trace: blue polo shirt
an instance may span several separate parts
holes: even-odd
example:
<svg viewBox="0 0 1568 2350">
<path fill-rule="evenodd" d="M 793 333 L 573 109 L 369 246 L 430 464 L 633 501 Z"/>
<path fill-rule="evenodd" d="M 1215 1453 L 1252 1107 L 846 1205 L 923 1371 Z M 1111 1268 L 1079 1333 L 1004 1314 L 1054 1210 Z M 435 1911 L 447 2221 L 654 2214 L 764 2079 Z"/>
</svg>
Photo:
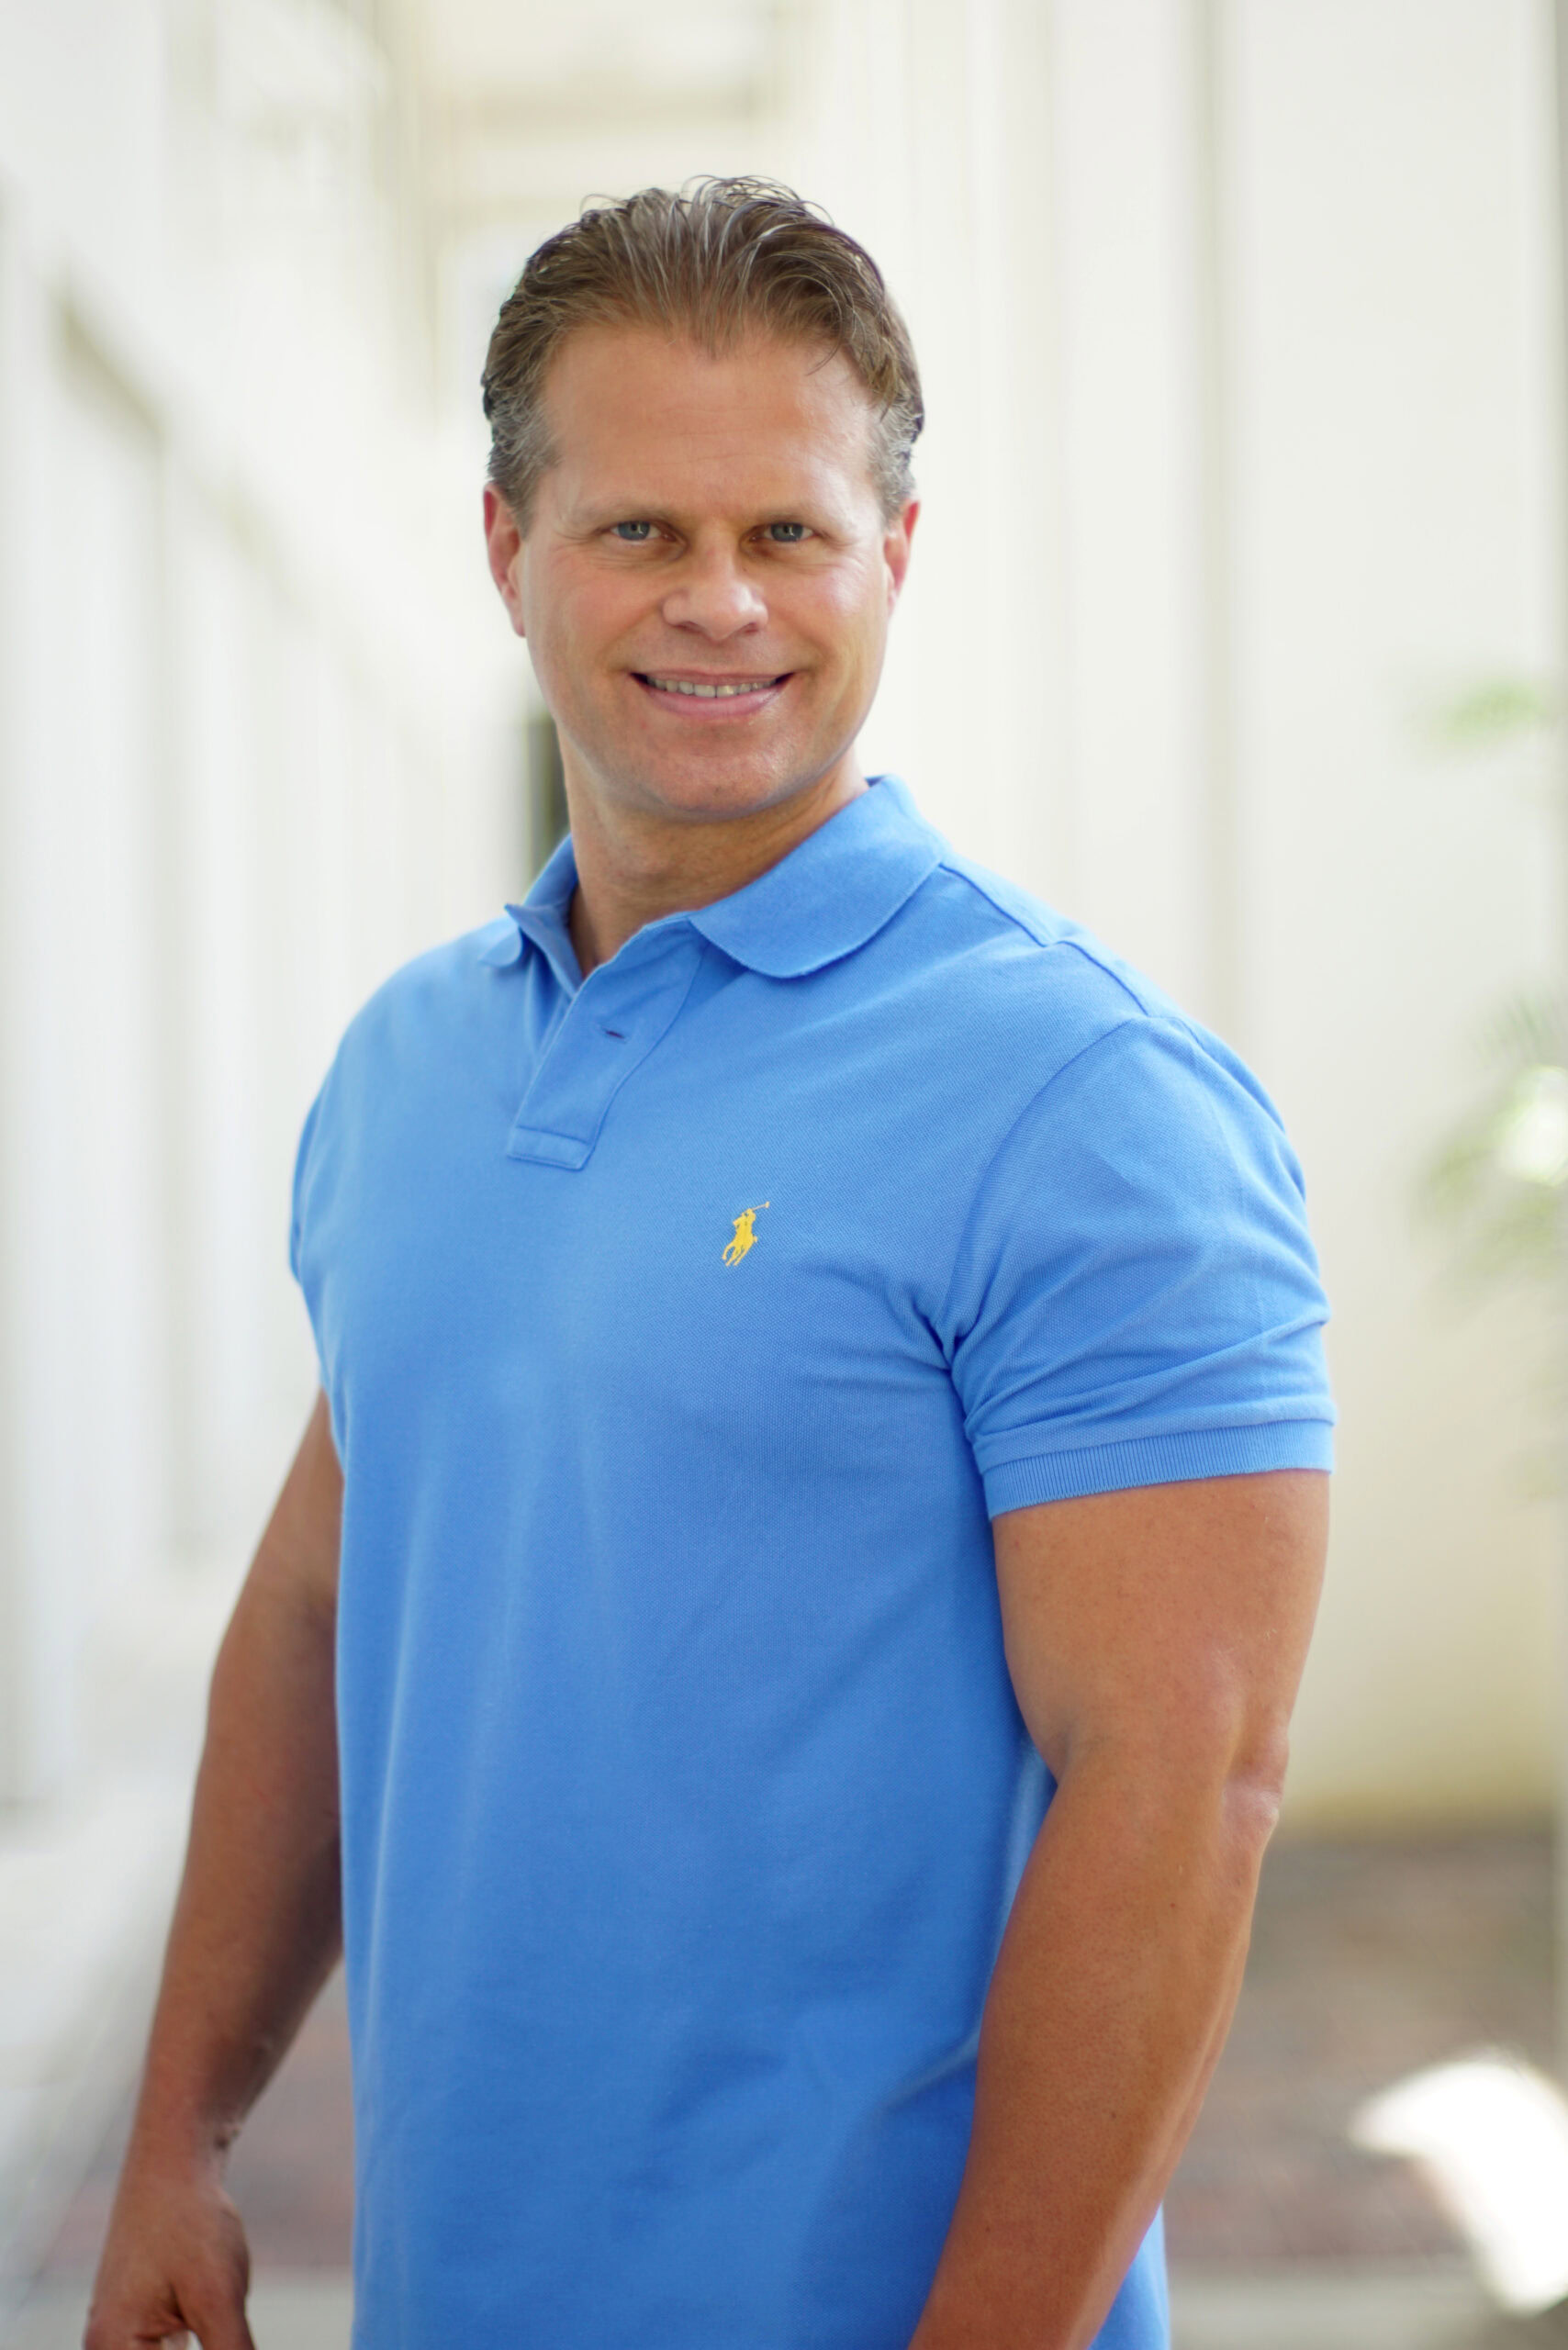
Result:
<svg viewBox="0 0 1568 2350">
<path fill-rule="evenodd" d="M 351 1025 L 308 1123 L 298 1159 L 293 1237 L 344 1472 L 339 1679 L 347 1964 L 357 2122 L 356 2344 L 377 2350 L 904 2350 L 927 2291 L 966 2158 L 979 2016 L 1009 1903 L 1052 1788 L 1013 1699 L 1002 1651 L 989 1518 L 1021 1505 L 1136 1484 L 1328 1462 L 1319 1292 L 1295 1161 L 1266 1097 L 1232 1055 L 1077 928 L 956 855 L 885 779 L 734 896 L 650 924 L 583 980 L 565 920 L 575 875 L 567 843 L 521 907 L 398 972 Z M 1139 2253 L 1100 2340 L 1107 2350 L 1155 2350 L 1168 2339 L 1159 2230 Z"/>
</svg>

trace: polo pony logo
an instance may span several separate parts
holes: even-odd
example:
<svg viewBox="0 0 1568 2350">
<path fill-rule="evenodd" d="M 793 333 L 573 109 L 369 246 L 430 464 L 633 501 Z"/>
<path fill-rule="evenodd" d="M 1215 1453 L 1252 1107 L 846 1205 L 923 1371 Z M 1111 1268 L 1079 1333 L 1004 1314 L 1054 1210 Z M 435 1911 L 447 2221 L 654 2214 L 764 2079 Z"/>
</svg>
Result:
<svg viewBox="0 0 1568 2350">
<path fill-rule="evenodd" d="M 756 1215 L 771 1204 L 765 1201 L 760 1208 L 749 1207 L 734 1220 L 734 1236 L 722 1252 L 722 1263 L 732 1268 L 738 1264 L 756 1244 L 756 1237 L 755 1227 Z"/>
</svg>

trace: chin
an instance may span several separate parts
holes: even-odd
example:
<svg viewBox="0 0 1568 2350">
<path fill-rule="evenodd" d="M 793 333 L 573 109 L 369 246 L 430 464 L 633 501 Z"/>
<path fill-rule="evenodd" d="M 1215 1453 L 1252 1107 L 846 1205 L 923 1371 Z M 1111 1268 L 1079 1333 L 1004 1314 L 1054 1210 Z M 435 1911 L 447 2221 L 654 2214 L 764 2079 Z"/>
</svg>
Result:
<svg viewBox="0 0 1568 2350">
<path fill-rule="evenodd" d="M 644 806 L 660 808 L 674 818 L 708 819 L 740 818 L 784 801 L 810 784 L 810 770 L 799 778 L 790 767 L 770 758 L 718 764 L 709 767 L 695 761 L 675 775 L 644 772 L 631 782 L 631 790 Z"/>
</svg>

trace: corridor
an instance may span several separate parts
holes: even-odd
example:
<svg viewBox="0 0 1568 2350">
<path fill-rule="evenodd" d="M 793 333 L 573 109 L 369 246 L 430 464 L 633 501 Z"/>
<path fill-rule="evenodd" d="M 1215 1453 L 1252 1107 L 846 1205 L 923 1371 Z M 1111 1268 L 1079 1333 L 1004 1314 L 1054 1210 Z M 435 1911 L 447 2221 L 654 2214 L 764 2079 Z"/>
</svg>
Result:
<svg viewBox="0 0 1568 2350">
<path fill-rule="evenodd" d="M 1255 1067 L 1300 1147 L 1327 1289 L 1342 1428 L 1331 1567 L 1242 2014 L 1169 2207 L 1183 2350 L 1411 2350 L 1547 2338 L 1551 2319 L 1507 2319 L 1415 2167 L 1348 2142 L 1360 2101 L 1419 2067 L 1495 2042 L 1560 2068 L 1549 1929 L 1562 1721 L 1561 1204 L 1568 1181 L 1563 723 L 1568 652 L 1562 0 L 675 0 L 655 13 L 614 0 L 0 0 L 0 2323 L 6 2350 L 61 2350 L 74 2338 L 179 1859 L 210 1659 L 319 1378 L 287 1255 L 290 1174 L 301 1125 L 347 1020 L 394 968 L 521 894 L 564 821 L 556 738 L 483 564 L 478 373 L 493 319 L 525 255 L 593 194 L 723 172 L 782 174 L 880 255 L 920 351 L 929 408 L 913 579 L 863 748 L 962 849 L 1095 928 Z M 349 2186 L 343 2023 L 331 1992 L 255 2119 L 234 2173 L 256 2239 L 262 2350 L 343 2344 Z"/>
</svg>

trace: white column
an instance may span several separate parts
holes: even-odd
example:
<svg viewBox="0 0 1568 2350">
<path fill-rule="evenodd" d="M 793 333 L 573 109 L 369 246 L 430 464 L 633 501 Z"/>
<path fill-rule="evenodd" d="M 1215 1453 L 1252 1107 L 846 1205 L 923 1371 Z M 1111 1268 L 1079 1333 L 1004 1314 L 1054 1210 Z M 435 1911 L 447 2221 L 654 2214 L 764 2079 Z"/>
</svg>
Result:
<svg viewBox="0 0 1568 2350">
<path fill-rule="evenodd" d="M 36 1009 L 39 958 L 50 951 L 37 898 L 37 803 L 49 758 L 47 580 L 51 531 L 50 304 L 19 191 L 0 185 L 0 1801 L 19 1804 L 62 1785 L 73 1753 L 76 1608 L 66 1579 L 49 1572 L 45 1536 L 47 1488 L 32 1263 L 41 1073 Z"/>
<path fill-rule="evenodd" d="M 868 751 L 906 767 L 925 807 L 962 845 L 1081 915 L 1200 1011 L 1214 997 L 1206 588 L 1204 96 L 1202 21 L 1189 0 L 860 0 L 819 18 L 810 128 L 801 146 L 801 180 L 871 246 L 910 318 L 927 388 L 929 424 L 916 461 L 924 502 L 913 569 Z"/>
<path fill-rule="evenodd" d="M 1557 982 L 1562 927 L 1557 819 L 1533 744 L 1518 736 L 1460 749 L 1443 741 L 1442 713 L 1488 679 L 1551 679 L 1562 657 L 1562 551 L 1558 536 L 1562 427 L 1550 343 L 1557 305 L 1546 11 L 1529 0 L 1249 0 L 1236 10 L 1238 756 L 1253 1052 L 1303 1153 L 1335 1319 L 1328 1337 L 1343 1416 L 1333 1565 L 1294 1741 L 1293 1794 L 1299 1818 L 1485 1816 L 1545 1804 L 1551 1779 L 1551 1512 L 1531 1494 L 1531 1464 L 1549 1440 L 1542 1300 L 1516 1286 L 1466 1293 L 1448 1275 L 1454 1244 L 1418 1215 L 1418 1177 L 1455 1120 L 1485 1089 L 1484 1039 L 1508 1000 Z"/>
<path fill-rule="evenodd" d="M 1205 928 L 1210 907 L 1209 582 L 1205 564 L 1201 59 L 1194 12 L 1183 0 L 1055 0 L 1050 136 L 1053 149 L 1055 295 L 1058 363 L 1068 800 L 1070 804 L 1072 909 L 1194 1011 L 1216 1013 Z"/>
</svg>

